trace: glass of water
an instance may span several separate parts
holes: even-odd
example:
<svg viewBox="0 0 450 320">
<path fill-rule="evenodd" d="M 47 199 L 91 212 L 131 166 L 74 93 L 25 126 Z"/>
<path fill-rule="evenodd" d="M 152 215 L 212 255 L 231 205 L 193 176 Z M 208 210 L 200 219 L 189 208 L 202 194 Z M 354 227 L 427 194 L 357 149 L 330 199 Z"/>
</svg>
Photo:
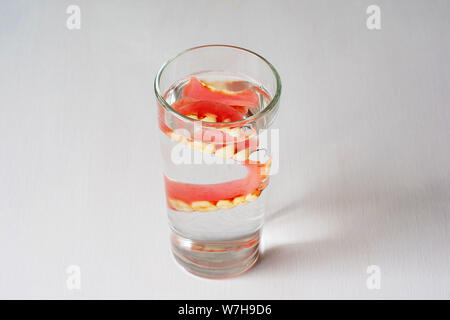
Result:
<svg viewBox="0 0 450 320">
<path fill-rule="evenodd" d="M 270 127 L 278 110 L 281 88 L 280 78 L 274 67 L 260 55 L 242 48 L 223 45 L 210 45 L 188 49 L 163 64 L 156 77 L 154 87 L 157 100 L 159 130 L 164 167 L 164 174 L 167 208 L 171 233 L 171 243 L 173 255 L 180 265 L 193 274 L 209 278 L 224 278 L 234 276 L 251 268 L 259 257 L 260 232 L 263 225 L 269 177 L 277 168 L 278 132 Z"/>
</svg>

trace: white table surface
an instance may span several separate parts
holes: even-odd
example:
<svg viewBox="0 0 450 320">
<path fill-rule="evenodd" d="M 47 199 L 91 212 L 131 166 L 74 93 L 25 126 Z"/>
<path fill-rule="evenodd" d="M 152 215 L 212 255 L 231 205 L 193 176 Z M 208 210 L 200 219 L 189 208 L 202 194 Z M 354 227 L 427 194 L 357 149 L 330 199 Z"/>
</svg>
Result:
<svg viewBox="0 0 450 320">
<path fill-rule="evenodd" d="M 163 298 L 190 299 L 405 298 L 450 298 L 450 129 L 450 1 L 384 1 L 378 0 L 330 1 L 101 1 L 97 0 L 31 1 L 0 1 L 0 298 Z M 243 46 L 265 55 L 278 69 L 284 85 L 280 113 L 276 124 L 281 134 L 280 173 L 273 177 L 268 216 L 264 231 L 264 257 L 251 271 L 237 278 L 218 281 L 195 278 L 181 270 L 170 255 L 152 85 L 155 73 L 167 58 L 186 48 L 215 42 Z M 372 3 L 381 7 L 381 30 L 368 31 L 366 8 Z M 67 7 L 73 3 L 81 8 L 81 30 L 66 29 Z M 81 267 L 81 290 L 68 290 L 66 269 L 70 264 Z M 381 267 L 381 290 L 369 290 L 366 285 L 368 265 Z"/>
</svg>

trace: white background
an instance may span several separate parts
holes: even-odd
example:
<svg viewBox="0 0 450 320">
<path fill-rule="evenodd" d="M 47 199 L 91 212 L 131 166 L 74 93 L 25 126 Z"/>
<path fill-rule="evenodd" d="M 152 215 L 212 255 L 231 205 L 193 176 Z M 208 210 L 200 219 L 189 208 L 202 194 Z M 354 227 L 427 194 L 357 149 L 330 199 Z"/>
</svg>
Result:
<svg viewBox="0 0 450 320">
<path fill-rule="evenodd" d="M 0 298 L 250 298 L 287 299 L 304 298 L 450 298 L 449 202 L 450 196 L 450 92 L 450 1 L 197 1 L 11 1 L 0 2 Z M 235 44 L 261 53 L 278 68 L 284 85 L 278 122 L 281 138 L 281 172 L 272 179 L 270 206 L 264 233 L 263 259 L 249 272 L 234 279 L 217 281 L 194 278 L 177 267 L 170 254 L 157 131 L 153 79 L 163 61 L 188 47 L 214 43 Z M 381 30 L 371 31 L 366 28 L 366 8 L 372 3 L 381 6 Z M 73 264 L 81 266 L 82 290 L 66 289 L 66 267 Z M 66 29 L 66 7 L 72 4 L 81 6 L 81 30 Z M 366 268 L 373 263 L 381 268 L 381 290 L 366 289 Z"/>
</svg>

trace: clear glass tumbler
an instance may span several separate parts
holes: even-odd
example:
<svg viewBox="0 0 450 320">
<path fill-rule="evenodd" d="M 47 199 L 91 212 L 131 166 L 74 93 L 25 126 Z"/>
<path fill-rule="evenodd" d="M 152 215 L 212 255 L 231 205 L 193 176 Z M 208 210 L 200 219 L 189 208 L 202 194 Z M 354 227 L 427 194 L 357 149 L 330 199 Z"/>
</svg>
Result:
<svg viewBox="0 0 450 320">
<path fill-rule="evenodd" d="M 264 221 L 265 205 L 269 176 L 274 169 L 274 154 L 278 149 L 278 131 L 269 128 L 277 112 L 281 91 L 280 77 L 274 67 L 260 55 L 242 48 L 224 45 L 208 45 L 189 49 L 168 60 L 157 73 L 154 85 L 158 108 L 158 118 L 161 146 L 163 157 L 167 208 L 171 233 L 172 252 L 180 265 L 193 274 L 209 278 L 226 278 L 242 273 L 254 265 L 259 256 L 260 232 Z"/>
</svg>

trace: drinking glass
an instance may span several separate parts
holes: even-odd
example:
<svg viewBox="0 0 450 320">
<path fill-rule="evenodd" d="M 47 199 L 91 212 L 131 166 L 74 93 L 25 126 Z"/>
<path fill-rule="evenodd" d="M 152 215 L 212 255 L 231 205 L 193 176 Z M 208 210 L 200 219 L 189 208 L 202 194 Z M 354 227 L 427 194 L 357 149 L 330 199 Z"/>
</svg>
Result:
<svg viewBox="0 0 450 320">
<path fill-rule="evenodd" d="M 278 148 L 278 132 L 270 127 L 278 110 L 281 91 L 281 81 L 277 71 L 265 58 L 249 50 L 227 45 L 208 45 L 188 49 L 170 59 L 161 67 L 155 79 L 154 86 L 157 102 L 160 141 L 164 167 L 164 177 L 172 253 L 179 264 L 193 274 L 208 278 L 225 278 L 237 275 L 249 269 L 258 260 L 261 229 L 263 225 L 270 174 L 274 172 Z"/>
</svg>

